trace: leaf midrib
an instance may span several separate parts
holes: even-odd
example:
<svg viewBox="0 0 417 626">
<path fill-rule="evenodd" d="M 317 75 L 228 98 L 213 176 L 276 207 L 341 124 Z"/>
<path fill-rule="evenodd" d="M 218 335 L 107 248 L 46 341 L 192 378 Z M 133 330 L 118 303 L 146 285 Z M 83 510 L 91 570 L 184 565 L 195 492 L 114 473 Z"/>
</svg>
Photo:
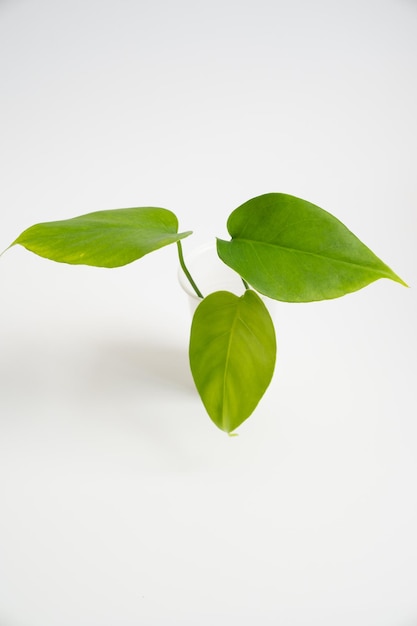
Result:
<svg viewBox="0 0 417 626">
<path fill-rule="evenodd" d="M 252 240 L 236 237 L 232 237 L 232 241 L 237 241 L 246 243 L 252 247 L 256 244 L 280 249 L 289 252 L 311 256 L 322 259 L 330 260 L 342 264 L 368 270 L 376 274 L 391 277 L 395 274 L 391 270 L 388 272 L 381 269 L 377 269 L 371 266 L 343 260 L 327 255 L 318 254 L 316 253 L 286 246 L 256 240 Z M 378 257 L 374 257 L 381 263 L 383 263 Z"/>
<path fill-rule="evenodd" d="M 230 329 L 229 334 L 229 339 L 227 349 L 223 379 L 222 402 L 222 423 L 225 427 L 224 419 L 225 421 L 225 408 L 226 386 L 227 374 L 229 367 L 232 339 L 237 321 L 239 317 L 238 311 L 240 302 L 240 297 L 235 310 L 233 322 Z M 229 428 L 230 424 L 225 425 Z"/>
</svg>

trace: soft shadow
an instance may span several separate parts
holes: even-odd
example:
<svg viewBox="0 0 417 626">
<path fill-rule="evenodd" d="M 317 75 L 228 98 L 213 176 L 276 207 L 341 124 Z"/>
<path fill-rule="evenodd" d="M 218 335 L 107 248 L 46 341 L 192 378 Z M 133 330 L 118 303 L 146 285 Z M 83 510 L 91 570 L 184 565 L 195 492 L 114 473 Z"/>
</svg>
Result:
<svg viewBox="0 0 417 626">
<path fill-rule="evenodd" d="M 105 440 L 106 434 L 113 432 L 119 445 L 125 438 L 137 447 L 138 461 L 144 467 L 157 469 L 168 466 L 179 471 L 199 465 L 200 461 L 195 439 L 200 433 L 195 417 L 204 415 L 190 372 L 186 345 L 176 344 L 175 338 L 168 343 L 157 337 L 133 341 L 119 337 L 91 337 L 71 336 L 71 342 L 52 333 L 45 341 L 45 332 L 38 335 L 20 336 L 17 341 L 5 342 L 0 363 L 0 426 L 23 429 L 34 424 L 43 432 L 78 432 L 80 439 L 101 432 Z"/>
<path fill-rule="evenodd" d="M 193 384 L 188 362 L 188 356 L 186 349 L 182 349 L 175 345 L 161 345 L 150 341 L 130 342 L 117 340 L 106 343 L 102 341 L 97 348 L 97 362 L 95 366 L 95 376 L 101 378 L 104 383 L 110 374 L 113 383 L 117 382 L 117 379 L 122 377 L 125 383 L 130 379 L 137 384 L 139 380 L 143 379 L 150 383 L 163 384 L 164 388 L 173 387 L 180 389 L 187 393 L 194 392 Z"/>
<path fill-rule="evenodd" d="M 186 347 L 153 343 L 152 340 L 132 342 L 115 339 L 96 343 L 84 368 L 83 384 L 78 397 L 84 397 L 84 419 L 98 421 L 119 432 L 129 433 L 136 442 L 138 457 L 146 468 L 170 468 L 176 471 L 188 471 L 190 467 L 199 467 L 200 457 L 195 444 L 195 416 L 193 406 L 200 407 L 189 367 Z"/>
</svg>

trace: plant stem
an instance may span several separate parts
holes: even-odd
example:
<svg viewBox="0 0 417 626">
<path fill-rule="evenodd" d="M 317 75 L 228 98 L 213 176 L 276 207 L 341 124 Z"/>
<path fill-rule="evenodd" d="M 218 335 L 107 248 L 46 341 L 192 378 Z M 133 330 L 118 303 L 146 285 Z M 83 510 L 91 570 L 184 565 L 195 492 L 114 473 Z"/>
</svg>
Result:
<svg viewBox="0 0 417 626">
<path fill-rule="evenodd" d="M 241 279 L 244 285 L 246 290 L 250 289 L 249 285 L 241 276 Z"/>
<path fill-rule="evenodd" d="M 191 285 L 198 297 L 203 299 L 204 297 L 193 279 L 188 269 L 185 264 L 184 258 L 183 256 L 182 245 L 180 240 L 177 241 L 177 246 L 180 265 L 183 271 Z"/>
</svg>

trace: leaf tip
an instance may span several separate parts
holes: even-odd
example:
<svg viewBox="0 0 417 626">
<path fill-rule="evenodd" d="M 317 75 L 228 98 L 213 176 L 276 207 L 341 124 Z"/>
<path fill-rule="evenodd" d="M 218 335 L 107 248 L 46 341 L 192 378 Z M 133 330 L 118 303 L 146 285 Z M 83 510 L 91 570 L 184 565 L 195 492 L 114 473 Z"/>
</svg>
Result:
<svg viewBox="0 0 417 626">
<path fill-rule="evenodd" d="M 193 231 L 186 231 L 182 233 L 179 233 L 179 235 L 181 238 L 185 238 L 193 234 Z"/>
<path fill-rule="evenodd" d="M 17 243 L 17 240 L 16 240 L 10 244 L 7 248 L 0 252 L 0 257 L 4 255 L 7 251 Z"/>
<path fill-rule="evenodd" d="M 399 277 L 398 276 L 398 280 L 397 282 L 407 288 L 410 288 L 410 284 L 409 286 L 404 280 Z"/>
<path fill-rule="evenodd" d="M 395 282 L 396 282 L 407 288 L 411 287 L 398 275 L 390 269 L 390 273 L 389 278 Z"/>
</svg>

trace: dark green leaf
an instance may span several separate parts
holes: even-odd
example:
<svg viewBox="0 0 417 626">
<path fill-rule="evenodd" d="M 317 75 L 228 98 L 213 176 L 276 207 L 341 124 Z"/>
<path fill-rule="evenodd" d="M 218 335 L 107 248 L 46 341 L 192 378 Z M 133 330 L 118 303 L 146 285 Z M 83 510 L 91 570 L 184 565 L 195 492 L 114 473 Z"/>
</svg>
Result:
<svg viewBox="0 0 417 626">
<path fill-rule="evenodd" d="M 274 370 L 276 355 L 276 342 L 273 324 L 265 305 L 254 291 L 248 290 L 240 297 L 225 291 L 216 292 L 206 297 L 200 304 L 195 312 L 192 324 L 189 351 L 191 371 L 199 394 L 210 417 L 219 428 L 229 433 L 234 430 L 246 419 L 250 416 L 270 383 Z"/>
<path fill-rule="evenodd" d="M 292 302 L 303 302 L 335 298 L 357 290 L 381 278 L 388 278 L 405 285 L 402 280 L 336 218 L 322 209 L 308 202 L 286 194 L 270 193 L 251 199 L 232 212 L 227 223 L 231 241 L 218 240 L 217 247 L 220 258 L 238 273 L 259 292 L 277 300 Z"/>
<path fill-rule="evenodd" d="M 11 245 L 19 244 L 38 255 L 55 261 L 72 264 L 80 264 L 111 268 L 126 265 L 153 251 L 175 242 L 191 234 L 191 232 L 178 233 L 178 219 L 172 212 L 162 208 L 142 207 L 100 211 L 65 220 L 37 224 L 27 229 Z"/>
</svg>

